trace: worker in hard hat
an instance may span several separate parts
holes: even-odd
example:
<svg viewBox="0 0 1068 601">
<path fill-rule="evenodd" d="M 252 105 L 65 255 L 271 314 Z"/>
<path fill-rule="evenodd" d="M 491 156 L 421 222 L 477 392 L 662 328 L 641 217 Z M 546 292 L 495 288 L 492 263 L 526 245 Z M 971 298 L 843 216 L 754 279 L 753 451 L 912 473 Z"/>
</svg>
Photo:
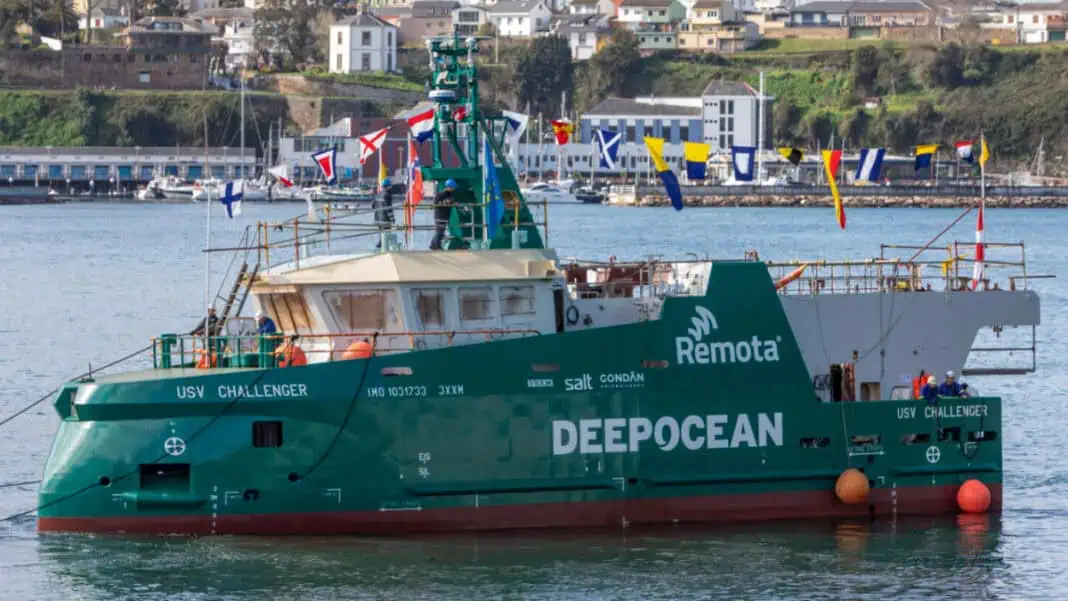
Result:
<svg viewBox="0 0 1068 601">
<path fill-rule="evenodd" d="M 380 233 L 388 232 L 393 228 L 394 222 L 393 199 L 393 188 L 391 180 L 388 177 L 382 180 L 380 195 L 375 200 L 375 223 Z M 381 236 L 376 244 L 375 248 L 380 250 L 382 241 Z"/>
<path fill-rule="evenodd" d="M 207 306 L 207 316 L 201 320 L 197 327 L 189 334 L 193 336 L 203 336 L 206 334 L 209 336 L 214 336 L 217 334 L 218 320 L 216 312 L 213 306 Z"/>
<path fill-rule="evenodd" d="M 444 183 L 444 189 L 435 194 L 434 206 L 435 233 L 430 245 L 430 250 L 441 250 L 446 230 L 454 201 L 454 195 L 457 185 L 455 180 L 450 178 Z"/>
<path fill-rule="evenodd" d="M 952 369 L 946 372 L 945 380 L 939 387 L 938 392 L 939 396 L 952 397 L 957 397 L 961 396 L 961 386 L 955 379 L 955 373 Z"/>
</svg>

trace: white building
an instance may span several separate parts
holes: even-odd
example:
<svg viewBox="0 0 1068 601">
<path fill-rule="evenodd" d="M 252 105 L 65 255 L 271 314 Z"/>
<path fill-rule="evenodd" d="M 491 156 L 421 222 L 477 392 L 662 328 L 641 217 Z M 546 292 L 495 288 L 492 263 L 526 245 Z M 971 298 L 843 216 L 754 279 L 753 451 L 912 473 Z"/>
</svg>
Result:
<svg viewBox="0 0 1068 601">
<path fill-rule="evenodd" d="M 501 0 L 492 7 L 492 19 L 500 37 L 532 37 L 537 34 L 549 32 L 552 13 L 544 0 L 531 0 L 521 1 Z"/>
<path fill-rule="evenodd" d="M 611 21 L 613 17 L 603 14 L 589 14 L 584 13 L 568 15 L 557 22 L 556 29 L 557 34 L 567 39 L 571 50 L 573 60 L 580 61 L 588 60 L 608 41 L 612 33 Z"/>
<path fill-rule="evenodd" d="M 712 145 L 712 153 L 729 152 L 732 146 L 757 146 L 759 129 L 758 92 L 747 84 L 740 82 L 721 80 L 714 80 L 706 86 L 701 99 L 702 108 L 701 117 L 703 124 L 703 141 Z M 765 120 L 764 149 L 771 148 L 772 142 L 770 132 L 772 97 L 768 96 L 765 100 Z"/>
<path fill-rule="evenodd" d="M 255 66 L 254 51 L 255 42 L 254 37 L 254 10 L 246 7 L 224 8 L 206 9 L 190 15 L 216 27 L 219 32 L 212 37 L 213 42 L 224 42 L 229 50 L 226 59 L 225 70 L 231 72 L 246 65 Z"/>
<path fill-rule="evenodd" d="M 342 19 L 330 27 L 329 72 L 336 73 L 379 72 L 394 72 L 397 68 L 397 27 L 369 13 L 361 12 L 360 14 Z"/>
<path fill-rule="evenodd" d="M 598 14 L 612 16 L 616 16 L 616 7 L 612 0 L 571 0 L 568 8 L 571 15 L 593 15 Z"/>
<path fill-rule="evenodd" d="M 185 10 L 187 14 L 193 13 L 209 9 L 216 9 L 220 8 L 220 0 L 180 0 L 180 4 Z"/>
<path fill-rule="evenodd" d="M 471 5 L 469 6 L 462 6 L 456 9 L 452 12 L 452 19 L 455 30 L 462 36 L 474 36 L 482 25 L 492 22 L 491 15 L 491 10 L 488 6 L 478 5 Z"/>
<path fill-rule="evenodd" d="M 93 30 L 106 29 L 120 29 L 129 26 L 129 19 L 124 10 L 115 8 L 103 7 L 105 8 L 94 8 L 91 17 L 83 14 L 79 18 L 79 28 L 83 30 L 87 29 L 91 24 Z"/>
</svg>

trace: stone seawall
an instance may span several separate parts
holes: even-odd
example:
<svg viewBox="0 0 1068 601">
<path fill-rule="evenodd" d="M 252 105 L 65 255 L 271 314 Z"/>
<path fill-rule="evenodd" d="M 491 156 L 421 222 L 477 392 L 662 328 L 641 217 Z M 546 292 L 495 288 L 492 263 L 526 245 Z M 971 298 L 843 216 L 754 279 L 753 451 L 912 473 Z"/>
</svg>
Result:
<svg viewBox="0 0 1068 601">
<path fill-rule="evenodd" d="M 719 195 L 715 196 L 683 196 L 684 207 L 833 207 L 833 201 L 830 196 L 801 195 L 796 196 L 748 195 Z M 848 196 L 843 198 L 844 208 L 888 208 L 899 207 L 946 208 L 974 206 L 978 201 L 977 197 L 891 196 Z M 1010 196 L 987 196 L 985 206 L 993 208 L 1068 208 L 1068 197 Z M 670 206 L 670 200 L 664 195 L 644 195 L 633 205 L 621 204 L 617 206 Z"/>
</svg>

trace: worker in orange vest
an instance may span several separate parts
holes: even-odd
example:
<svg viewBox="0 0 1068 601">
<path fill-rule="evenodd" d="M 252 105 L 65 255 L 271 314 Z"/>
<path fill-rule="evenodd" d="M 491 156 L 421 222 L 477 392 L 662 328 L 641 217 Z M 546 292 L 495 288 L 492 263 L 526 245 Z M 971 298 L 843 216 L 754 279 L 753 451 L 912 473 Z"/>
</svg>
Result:
<svg viewBox="0 0 1068 601">
<path fill-rule="evenodd" d="M 913 399 L 921 399 L 921 389 L 927 382 L 927 373 L 921 369 L 919 376 L 913 379 L 912 384 Z"/>
</svg>

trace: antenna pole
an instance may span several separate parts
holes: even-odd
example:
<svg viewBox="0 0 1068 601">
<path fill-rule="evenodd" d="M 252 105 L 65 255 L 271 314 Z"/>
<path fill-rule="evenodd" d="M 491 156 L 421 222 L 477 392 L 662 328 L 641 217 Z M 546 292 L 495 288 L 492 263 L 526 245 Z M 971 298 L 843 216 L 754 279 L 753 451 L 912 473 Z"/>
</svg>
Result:
<svg viewBox="0 0 1068 601">
<path fill-rule="evenodd" d="M 211 302 L 210 295 L 210 288 L 211 278 L 210 274 L 211 240 L 211 200 L 210 185 L 205 185 L 205 227 L 206 233 L 205 254 L 205 265 L 204 316 L 204 352 L 209 353 L 210 313 Z M 208 126 L 205 112 L 203 118 L 204 140 L 205 167 L 208 163 Z M 210 355 L 206 355 L 205 364 L 210 366 Z"/>
</svg>

